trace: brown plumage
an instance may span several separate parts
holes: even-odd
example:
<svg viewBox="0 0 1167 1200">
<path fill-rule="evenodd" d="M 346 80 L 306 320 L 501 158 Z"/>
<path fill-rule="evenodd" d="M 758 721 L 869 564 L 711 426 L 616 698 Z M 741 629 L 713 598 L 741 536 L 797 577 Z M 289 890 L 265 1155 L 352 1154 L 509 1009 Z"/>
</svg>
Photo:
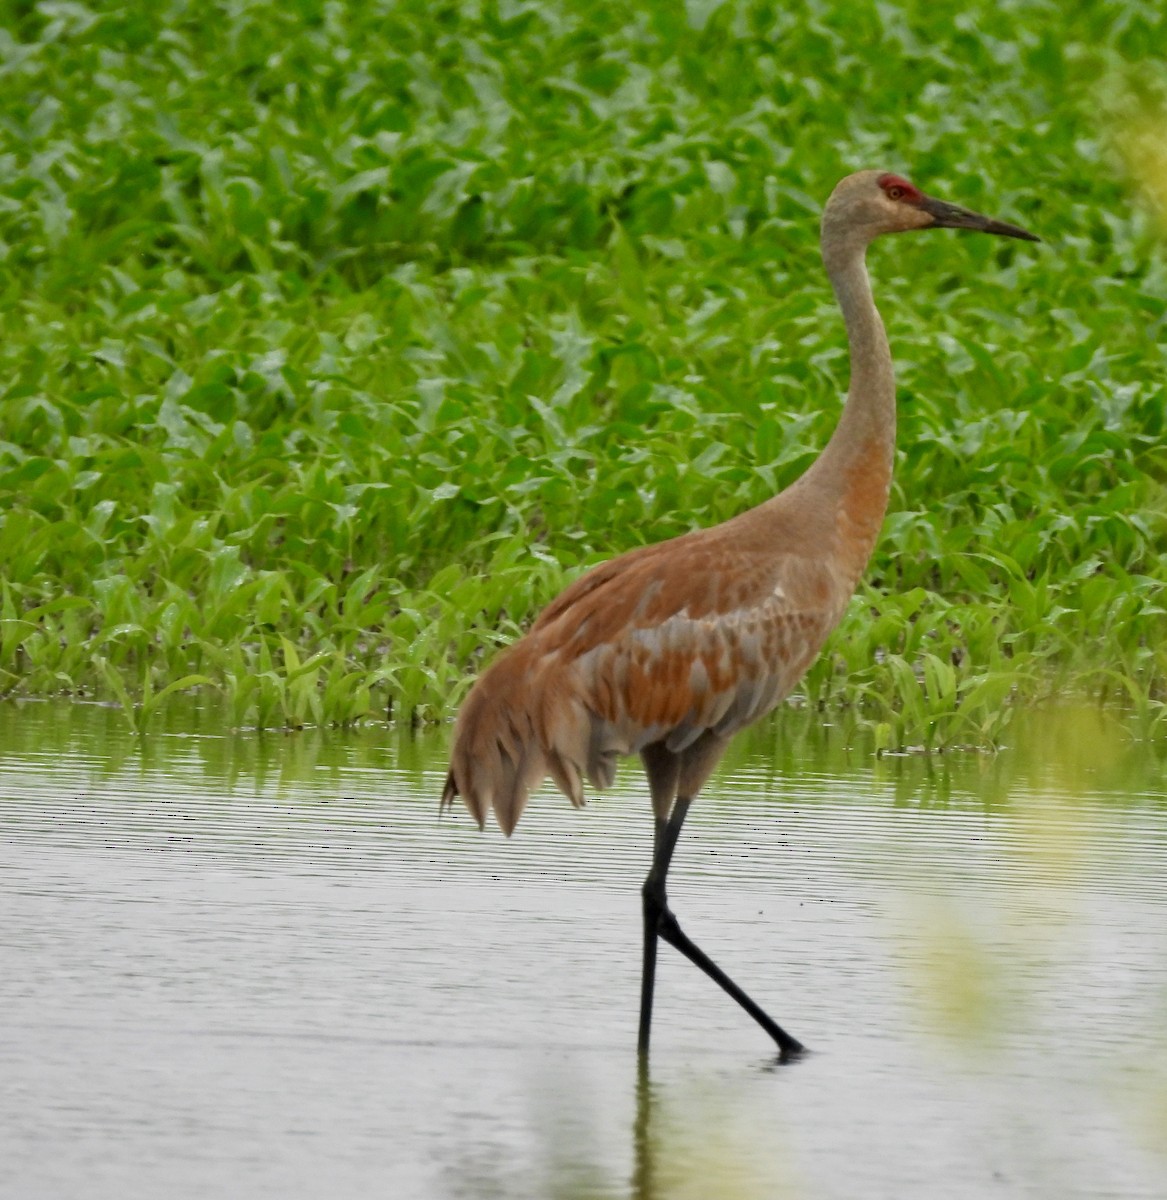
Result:
<svg viewBox="0 0 1167 1200">
<path fill-rule="evenodd" d="M 872 299 L 864 258 L 867 243 L 881 233 L 940 226 L 972 228 L 1036 241 L 1032 234 L 925 196 L 899 176 L 866 170 L 841 181 L 828 202 L 823 217 L 823 257 L 847 325 L 853 373 L 840 423 L 823 453 L 800 479 L 774 498 L 718 526 L 631 551 L 584 574 L 545 609 L 526 636 L 499 656 L 474 685 L 457 718 L 443 807 L 460 795 L 481 826 L 492 809 L 504 833 L 511 835 L 531 791 L 549 775 L 575 806 L 584 803 L 584 780 L 601 789 L 612 784 L 620 756 L 640 753 L 648 778 L 656 822 L 654 863 L 645 886 L 645 952 L 640 1034 L 641 1053 L 647 1052 L 657 935 L 663 936 L 715 978 L 773 1035 L 784 1055 L 801 1049 L 680 933 L 664 893 L 665 875 L 686 811 L 734 733 L 773 709 L 793 689 L 839 620 L 869 558 L 886 509 L 894 449 L 894 377 L 885 333 Z"/>
<path fill-rule="evenodd" d="M 613 782 L 618 758 L 659 742 L 676 755 L 706 734 L 723 741 L 771 708 L 790 692 L 840 617 L 857 575 L 812 556 L 815 539 L 834 535 L 813 513 L 781 514 L 761 508 L 721 526 L 632 551 L 585 574 L 544 611 L 526 637 L 503 653 L 478 682 L 459 713 L 446 800 L 459 793 L 480 825 L 492 807 L 504 833 L 511 834 L 530 792 L 548 774 L 576 806 L 583 803 L 583 779 L 603 790 Z M 655 796 L 657 817 L 666 818 L 673 796 Z M 774 525 L 789 525 L 787 536 L 774 539 Z M 785 553 L 774 554 L 772 540 L 785 544 Z"/>
</svg>

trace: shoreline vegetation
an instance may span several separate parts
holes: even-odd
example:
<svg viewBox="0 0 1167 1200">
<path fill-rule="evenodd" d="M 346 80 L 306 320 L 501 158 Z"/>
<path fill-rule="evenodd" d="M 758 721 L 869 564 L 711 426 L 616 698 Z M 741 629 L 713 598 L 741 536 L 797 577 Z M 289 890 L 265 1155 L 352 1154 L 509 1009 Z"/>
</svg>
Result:
<svg viewBox="0 0 1167 1200">
<path fill-rule="evenodd" d="M 828 441 L 847 384 L 844 330 L 817 255 L 817 212 L 837 177 L 861 166 L 887 166 L 946 198 L 1027 226 L 1047 240 L 1035 253 L 959 235 L 885 239 L 868 263 L 898 368 L 899 450 L 889 515 L 865 584 L 800 690 L 799 704 L 858 713 L 879 749 L 996 745 L 1017 708 L 1069 695 L 1124 705 L 1144 737 L 1161 735 L 1167 710 L 1166 285 L 1162 244 L 1121 156 L 1122 132 L 1167 100 L 1167 74 L 1149 56 L 1167 37 L 1160 3 L 1014 4 L 962 4 L 958 16 L 929 4 L 555 4 L 125 3 L 43 3 L 5 8 L 0 51 L 0 697 L 79 696 L 117 702 L 137 729 L 178 694 L 196 692 L 237 728 L 441 720 L 453 712 L 479 667 L 582 569 L 635 546 L 726 519 L 792 482 Z"/>
</svg>

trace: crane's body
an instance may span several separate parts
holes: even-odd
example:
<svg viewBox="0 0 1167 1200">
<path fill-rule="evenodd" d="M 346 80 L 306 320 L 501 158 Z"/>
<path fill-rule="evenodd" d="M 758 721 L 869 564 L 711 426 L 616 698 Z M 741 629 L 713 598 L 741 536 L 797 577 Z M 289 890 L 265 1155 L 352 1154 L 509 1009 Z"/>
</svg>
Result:
<svg viewBox="0 0 1167 1200">
<path fill-rule="evenodd" d="M 703 740 L 723 741 L 774 707 L 791 691 L 841 616 L 870 553 L 885 506 L 890 474 L 890 453 L 876 445 L 842 494 L 830 497 L 806 477 L 792 489 L 722 525 L 629 552 L 584 574 L 543 612 L 527 635 L 499 657 L 478 683 L 460 713 L 452 774 L 468 780 L 463 797 L 480 824 L 492 807 L 501 829 L 511 834 L 530 790 L 549 774 L 575 805 L 583 804 L 583 779 L 602 789 L 613 783 L 618 759 L 661 743 L 670 754 L 682 755 Z M 666 818 L 673 796 L 654 793 L 655 814 Z"/>
<path fill-rule="evenodd" d="M 656 822 L 653 865 L 644 888 L 645 935 L 640 1034 L 641 1054 L 648 1048 L 657 937 L 664 937 L 715 979 L 772 1034 L 784 1056 L 802 1049 L 683 935 L 667 903 L 664 881 L 684 816 L 733 734 L 771 710 L 791 692 L 840 619 L 875 546 L 889 496 L 895 437 L 894 374 L 885 332 L 872 298 L 864 257 L 867 244 L 877 234 L 943 224 L 1037 240 L 1025 231 L 925 197 L 899 177 L 867 170 L 840 182 L 823 216 L 823 258 L 847 326 L 852 373 L 840 423 L 822 454 L 800 479 L 775 497 L 720 525 L 634 550 L 588 571 L 546 608 L 523 639 L 502 653 L 479 679 L 459 712 L 443 804 L 460 794 L 480 826 L 491 809 L 509 837 L 531 792 L 548 774 L 575 806 L 583 804 L 585 779 L 601 790 L 613 782 L 619 757 L 639 753 L 647 774 Z"/>
</svg>

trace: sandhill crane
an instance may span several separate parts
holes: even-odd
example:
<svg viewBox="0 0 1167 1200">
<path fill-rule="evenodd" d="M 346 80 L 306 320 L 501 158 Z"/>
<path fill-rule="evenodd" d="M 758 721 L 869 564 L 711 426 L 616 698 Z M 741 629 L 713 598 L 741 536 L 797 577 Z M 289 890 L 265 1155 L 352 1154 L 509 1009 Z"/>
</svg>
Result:
<svg viewBox="0 0 1167 1200">
<path fill-rule="evenodd" d="M 931 228 L 962 228 L 1039 242 L 1028 231 L 927 196 L 899 175 L 867 169 L 839 181 L 824 208 L 821 230 L 822 258 L 845 322 L 851 359 L 850 385 L 839 423 L 821 455 L 801 477 L 778 495 L 724 523 L 630 551 L 585 573 L 544 610 L 526 635 L 494 661 L 470 691 L 457 719 L 442 808 L 460 794 L 481 828 L 489 808 L 509 837 L 533 788 L 549 775 L 576 807 L 584 803 L 584 778 L 600 789 L 612 784 L 620 755 L 640 754 L 656 818 L 652 863 L 642 890 L 644 937 L 638 1046 L 643 1062 L 649 1046 L 658 937 L 675 947 L 718 983 L 773 1037 L 784 1060 L 801 1052 L 802 1044 L 780 1027 L 683 933 L 667 901 L 666 877 L 686 813 L 735 732 L 772 710 L 795 686 L 842 615 L 874 548 L 888 502 L 894 450 L 895 398 L 892 359 L 865 265 L 866 247 L 881 234 Z"/>
</svg>

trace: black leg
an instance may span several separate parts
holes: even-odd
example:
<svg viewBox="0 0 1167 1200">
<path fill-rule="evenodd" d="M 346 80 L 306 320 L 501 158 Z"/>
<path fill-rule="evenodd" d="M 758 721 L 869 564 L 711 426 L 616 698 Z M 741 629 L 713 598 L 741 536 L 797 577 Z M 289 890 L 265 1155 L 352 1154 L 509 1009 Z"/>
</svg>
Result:
<svg viewBox="0 0 1167 1200">
<path fill-rule="evenodd" d="M 658 939 L 656 913 L 650 906 L 646 895 L 643 902 L 644 933 L 640 1017 L 638 1040 L 638 1052 L 642 1060 L 647 1059 L 652 1016 Z"/>
<path fill-rule="evenodd" d="M 684 934 L 667 902 L 666 883 L 667 873 L 691 801 L 678 799 L 667 822 L 658 822 L 655 835 L 653 865 L 642 889 L 644 924 L 644 952 L 638 1049 L 642 1059 L 647 1057 L 649 1047 L 655 974 L 657 938 L 662 938 L 676 948 L 727 992 L 777 1043 L 781 1060 L 789 1060 L 803 1052 L 803 1045 L 779 1026 L 698 947 Z"/>
<path fill-rule="evenodd" d="M 649 1049 L 660 916 L 667 907 L 665 884 L 668 869 L 690 801 L 677 799 L 668 821 L 658 820 L 655 827 L 653 865 L 642 889 L 644 934 L 640 1020 L 638 1040 L 638 1052 L 642 1059 L 646 1058 Z"/>
<path fill-rule="evenodd" d="M 675 947 L 712 979 L 744 1009 L 775 1041 L 779 1049 L 780 1058 L 785 1061 L 800 1055 L 806 1049 L 797 1039 L 787 1033 L 775 1022 L 702 951 L 684 934 L 671 910 L 667 909 L 660 915 L 659 936 Z"/>
</svg>

